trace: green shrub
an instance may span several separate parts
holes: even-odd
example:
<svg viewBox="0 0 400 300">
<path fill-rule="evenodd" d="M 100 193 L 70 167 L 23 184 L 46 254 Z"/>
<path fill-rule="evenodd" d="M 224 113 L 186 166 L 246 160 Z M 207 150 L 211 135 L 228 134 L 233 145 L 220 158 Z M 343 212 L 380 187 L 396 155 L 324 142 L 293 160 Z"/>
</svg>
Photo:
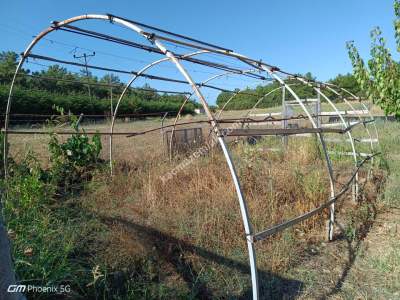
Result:
<svg viewBox="0 0 400 300">
<path fill-rule="evenodd" d="M 4 214 L 9 234 L 12 238 L 12 246 L 16 272 L 21 279 L 26 283 L 45 285 L 52 285 L 71 280 L 71 276 L 74 272 L 75 266 L 68 261 L 68 257 L 72 254 L 75 238 L 73 233 L 49 207 L 52 201 L 51 197 L 53 190 L 52 186 L 48 185 L 41 180 L 41 171 L 30 157 L 17 168 L 14 166 L 6 184 L 7 190 L 7 197 L 4 202 Z"/>
<path fill-rule="evenodd" d="M 76 132 L 63 143 L 59 142 L 56 135 L 52 134 L 49 144 L 52 166 L 49 172 L 49 176 L 52 182 L 58 189 L 58 191 L 64 194 L 80 189 L 83 183 L 91 179 L 92 173 L 96 168 L 102 162 L 99 158 L 100 152 L 102 148 L 99 135 L 94 135 L 90 141 L 89 137 L 84 133 Z"/>
<path fill-rule="evenodd" d="M 58 201 L 56 196 L 60 188 L 71 189 L 71 186 L 64 186 L 73 180 L 82 187 L 82 173 L 95 170 L 101 146 L 98 136 L 90 141 L 85 134 L 77 132 L 64 143 L 59 143 L 53 135 L 50 146 L 52 150 L 53 165 L 47 170 L 42 169 L 32 153 L 28 153 L 24 159 L 18 163 L 12 161 L 9 165 L 9 175 L 6 180 L 0 180 L 1 186 L 5 191 L 2 195 L 3 211 L 6 226 L 12 242 L 12 252 L 17 276 L 23 284 L 31 284 L 39 286 L 51 286 L 70 285 L 72 292 L 68 296 L 74 298 L 92 298 L 96 294 L 95 287 L 88 286 L 93 280 L 92 269 L 98 264 L 93 257 L 95 254 L 93 250 L 88 255 L 88 248 L 96 250 L 103 241 L 102 238 L 107 234 L 107 228 L 100 221 L 80 208 L 79 204 L 71 198 L 67 201 Z M 27 295 L 29 299 L 54 299 L 54 294 L 40 294 L 36 293 Z"/>
</svg>

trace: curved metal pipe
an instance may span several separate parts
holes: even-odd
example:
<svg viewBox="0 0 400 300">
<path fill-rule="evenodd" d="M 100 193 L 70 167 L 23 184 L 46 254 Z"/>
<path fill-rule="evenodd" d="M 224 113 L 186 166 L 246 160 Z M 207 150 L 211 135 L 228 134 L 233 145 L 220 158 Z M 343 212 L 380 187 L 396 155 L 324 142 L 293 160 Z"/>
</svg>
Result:
<svg viewBox="0 0 400 300">
<path fill-rule="evenodd" d="M 352 104 L 348 101 L 346 97 L 345 97 L 340 93 L 338 92 L 328 85 L 326 85 L 325 88 L 326 88 L 334 93 L 338 96 L 340 96 L 343 100 L 350 108 L 354 112 L 358 119 L 362 122 L 363 120 L 360 115 L 356 110 Z M 370 141 L 371 153 L 375 152 L 374 151 L 372 136 L 367 126 L 364 126 L 365 129 L 369 137 Z M 369 112 L 369 111 L 367 108 L 366 110 Z M 373 161 L 373 158 L 372 159 Z"/>
<path fill-rule="evenodd" d="M 151 68 L 163 62 L 168 61 L 171 59 L 167 57 L 164 58 L 160 59 L 149 64 L 144 67 L 133 76 L 127 84 L 118 99 L 112 118 L 110 129 L 109 148 L 110 170 L 111 175 L 113 175 L 113 162 L 112 157 L 113 143 L 113 134 L 116 116 L 117 116 L 118 110 L 121 102 L 126 93 L 129 89 L 133 82 L 143 74 Z M 205 53 L 209 52 L 208 51 L 202 50 L 203 51 L 198 51 L 188 54 L 187 54 L 182 57 L 189 57 Z"/>
<path fill-rule="evenodd" d="M 244 89 L 236 91 L 228 100 L 227 100 L 219 111 L 217 116 L 215 117 L 218 119 L 220 119 L 221 115 L 222 114 L 224 110 L 227 106 L 233 99 L 235 97 L 239 94 L 245 91 L 245 89 Z M 247 70 L 242 73 L 251 73 L 255 71 L 253 70 Z M 222 76 L 233 72 L 228 72 L 224 74 L 219 75 Z M 214 77 L 213 79 L 215 79 Z"/>
<path fill-rule="evenodd" d="M 170 154 L 169 158 L 171 161 L 172 157 L 172 141 L 176 127 L 177 120 L 179 119 L 181 112 L 182 111 L 184 106 L 187 103 L 194 93 L 193 91 L 185 100 L 181 106 L 176 117 L 174 121 L 173 128 L 171 133 L 170 144 L 169 146 Z M 241 75 L 234 71 L 228 71 L 223 73 L 214 75 L 205 80 L 199 84 L 199 89 L 200 89 L 206 84 L 211 81 L 223 76 L 225 76 L 229 74 L 236 74 Z M 253 70 L 249 70 L 242 72 L 245 73 L 252 73 L 250 72 L 255 70 Z M 217 116 L 218 120 L 219 116 Z"/>
<path fill-rule="evenodd" d="M 348 90 L 344 88 L 340 87 L 336 85 L 330 84 L 328 84 L 336 87 L 353 97 L 353 98 L 358 99 L 359 103 L 363 106 L 364 110 L 368 111 L 368 114 L 371 120 L 374 120 L 374 118 L 367 106 L 362 102 L 360 98 Z M 378 130 L 377 129 L 376 124 L 375 122 L 371 123 L 373 124 L 376 138 L 378 143 L 378 145 L 380 145 L 379 138 Z"/>
<path fill-rule="evenodd" d="M 263 67 L 272 77 L 276 78 L 295 99 L 301 107 L 306 114 L 313 127 L 314 128 L 318 128 L 314 120 L 296 93 L 278 76 L 273 72 L 264 66 Z M 326 144 L 322 133 L 317 133 L 321 143 L 324 155 L 326 161 L 329 178 L 330 183 L 331 197 L 335 197 L 335 189 L 333 171 L 332 164 L 326 148 Z M 330 220 L 328 234 L 328 239 L 331 240 L 333 239 L 333 232 L 334 220 L 335 206 L 333 202 L 330 207 Z"/>
<path fill-rule="evenodd" d="M 154 39 L 154 43 L 160 50 L 164 52 L 166 56 L 171 58 L 171 59 L 176 65 L 178 69 L 190 84 L 192 88 L 202 104 L 206 114 L 210 121 L 222 149 L 230 171 L 235 187 L 238 199 L 247 242 L 250 263 L 250 267 L 252 282 L 253 299 L 259 299 L 258 279 L 256 263 L 256 255 L 253 241 L 249 237 L 254 233 L 250 222 L 247 205 L 243 195 L 241 186 L 234 165 L 227 148 L 223 136 L 220 132 L 218 125 L 202 93 L 193 80 L 173 53 L 169 51 L 156 39 Z"/>
<path fill-rule="evenodd" d="M 252 108 L 246 113 L 245 117 L 246 117 L 253 111 L 254 111 L 261 102 L 264 99 L 270 95 L 276 92 L 277 91 L 282 89 L 282 87 L 280 86 L 270 91 L 264 95 L 260 98 L 258 100 Z M 288 84 L 288 86 L 299 85 L 294 83 L 292 84 Z"/>
<path fill-rule="evenodd" d="M 7 162 L 8 154 L 8 136 L 7 132 L 9 125 L 9 116 L 11 107 L 12 95 L 14 88 L 17 75 L 21 69 L 26 58 L 36 44 L 43 38 L 48 34 L 59 28 L 64 26 L 68 24 L 87 19 L 93 19 L 110 20 L 110 17 L 106 15 L 90 14 L 82 15 L 67 19 L 61 22 L 55 23 L 55 25 L 47 28 L 40 33 L 35 37 L 24 51 L 18 64 L 11 83 L 8 97 L 6 110 L 4 130 L 4 142 L 3 146 L 4 150 L 3 152 L 5 179 L 8 175 L 8 166 Z M 113 18 L 113 21 L 132 29 L 137 32 L 143 35 L 141 29 L 135 25 L 127 22 L 123 20 L 117 18 Z"/>
<path fill-rule="evenodd" d="M 231 158 L 227 149 L 223 138 L 219 131 L 218 127 L 205 99 L 198 87 L 173 53 L 166 49 L 159 40 L 152 38 L 154 43 L 167 57 L 173 61 L 178 69 L 189 83 L 202 104 L 209 119 L 218 138 L 218 141 L 222 148 L 230 170 L 235 186 L 238 197 L 240 207 L 246 236 L 252 235 L 252 229 L 249 218 L 246 203 L 243 196 L 238 178 Z M 120 24 L 131 29 L 146 38 L 148 38 L 141 28 L 127 21 L 118 18 L 105 15 L 82 15 L 58 23 L 53 27 L 49 27 L 35 38 L 27 48 L 22 57 L 14 74 L 13 80 L 11 85 L 7 104 L 5 130 L 7 132 L 9 120 L 9 113 L 11 105 L 11 97 L 17 74 L 21 68 L 26 56 L 37 42 L 49 33 L 60 27 L 70 23 L 85 19 L 96 19 L 109 20 Z M 247 238 L 252 281 L 253 295 L 253 299 L 258 299 L 258 283 L 254 244 Z M 7 137 L 5 137 L 4 142 L 4 158 L 5 169 L 7 169 Z"/>
<path fill-rule="evenodd" d="M 318 88 L 314 87 L 311 83 L 307 82 L 304 78 L 296 77 L 296 79 L 311 87 L 321 96 L 326 100 L 335 111 L 336 113 L 339 117 L 342 122 L 343 128 L 345 128 L 348 126 L 346 122 L 341 113 L 329 98 L 322 92 L 320 88 Z M 358 165 L 357 154 L 355 147 L 354 142 L 352 135 L 350 131 L 346 131 L 349 138 L 352 150 L 355 167 L 357 168 Z M 355 190 L 353 196 L 353 201 L 356 201 L 358 197 L 358 172 L 355 177 L 355 184 L 354 186 Z"/>
</svg>

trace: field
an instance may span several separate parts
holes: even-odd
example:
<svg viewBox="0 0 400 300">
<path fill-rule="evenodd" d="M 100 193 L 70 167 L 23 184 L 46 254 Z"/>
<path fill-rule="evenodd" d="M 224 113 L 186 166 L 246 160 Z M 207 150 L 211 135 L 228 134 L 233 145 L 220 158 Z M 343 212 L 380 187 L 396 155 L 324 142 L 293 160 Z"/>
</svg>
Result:
<svg viewBox="0 0 400 300">
<path fill-rule="evenodd" d="M 247 252 L 238 203 L 226 163 L 218 146 L 193 161 L 166 181 L 162 179 L 184 160 L 185 155 L 177 155 L 170 161 L 159 130 L 152 133 L 129 138 L 122 136 L 114 136 L 115 175 L 111 178 L 107 166 L 100 167 L 84 178 L 81 185 L 70 193 L 43 201 L 48 198 L 48 183 L 44 184 L 31 172 L 28 178 L 38 185 L 27 189 L 24 178 L 15 178 L 15 188 L 10 191 L 11 197 L 37 195 L 37 201 L 30 201 L 28 206 L 38 206 L 35 215 L 29 215 L 21 205 L 15 202 L 6 209 L 9 218 L 13 216 L 34 224 L 15 223 L 14 252 L 17 274 L 21 280 L 44 284 L 71 284 L 73 292 L 64 298 L 167 299 L 209 299 L 248 298 L 251 294 Z M 256 244 L 258 265 L 261 283 L 261 295 L 265 298 L 350 298 L 385 294 L 389 297 L 395 296 L 400 261 L 394 250 L 385 256 L 365 256 L 364 246 L 379 219 L 389 207 L 399 207 L 398 191 L 399 159 L 396 153 L 400 146 L 397 123 L 378 123 L 382 156 L 375 160 L 372 175 L 368 175 L 369 165 L 360 171 L 362 196 L 359 202 L 353 204 L 349 191 L 337 205 L 337 223 L 334 242 L 326 242 L 328 211 L 321 213 L 268 239 Z M 290 138 L 287 151 L 269 151 L 281 145 L 280 138 L 264 138 L 254 145 L 232 139 L 229 145 L 248 202 L 250 216 L 256 232 L 310 210 L 329 199 L 329 185 L 321 149 L 313 138 Z M 9 140 L 14 160 L 42 170 L 50 169 L 54 163 L 48 150 L 49 135 L 12 135 Z M 350 158 L 332 155 L 337 187 L 346 182 L 355 167 Z M 115 132 L 139 131 L 160 126 L 160 119 L 149 119 L 132 122 L 118 122 Z M 85 130 L 108 131 L 109 123 L 95 124 L 83 123 Z M 373 283 L 378 275 L 393 283 L 377 285 L 378 290 L 367 288 L 369 282 Z M 101 157 L 108 160 L 108 136 L 103 136 Z M 357 284 L 358 273 L 352 269 L 362 265 L 365 285 Z M 348 147 L 333 144 L 328 147 L 333 151 L 348 151 Z M 26 226 L 36 231 L 32 236 L 19 234 Z M 224 117 L 235 117 L 241 112 L 225 112 Z M 184 122 L 203 118 L 187 116 L 179 121 Z M 58 136 L 59 142 L 66 141 L 68 136 Z M 207 137 L 208 127 L 203 125 L 203 133 Z M 173 124 L 173 119 L 167 119 L 165 125 Z M 397 246 L 388 241 L 393 250 Z M 56 243 L 50 242 L 57 235 Z M 359 130 L 354 135 L 363 135 Z"/>
</svg>

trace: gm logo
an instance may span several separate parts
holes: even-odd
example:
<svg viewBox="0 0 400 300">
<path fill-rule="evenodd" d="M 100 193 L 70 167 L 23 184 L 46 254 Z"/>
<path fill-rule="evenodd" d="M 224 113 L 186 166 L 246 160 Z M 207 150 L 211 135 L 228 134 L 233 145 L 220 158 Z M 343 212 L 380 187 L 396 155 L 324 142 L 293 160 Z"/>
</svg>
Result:
<svg viewBox="0 0 400 300">
<path fill-rule="evenodd" d="M 25 292 L 26 288 L 26 285 L 9 285 L 8 290 L 7 288 L 7 292 L 12 293 L 21 293 Z"/>
</svg>

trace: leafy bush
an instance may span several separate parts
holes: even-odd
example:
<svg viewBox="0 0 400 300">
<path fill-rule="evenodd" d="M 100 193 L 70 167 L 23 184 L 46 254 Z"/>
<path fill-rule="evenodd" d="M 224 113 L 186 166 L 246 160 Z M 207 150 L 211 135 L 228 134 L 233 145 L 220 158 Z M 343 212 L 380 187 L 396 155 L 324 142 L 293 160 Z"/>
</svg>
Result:
<svg viewBox="0 0 400 300">
<path fill-rule="evenodd" d="M 71 285 L 71 294 L 67 295 L 72 298 L 92 298 L 91 294 L 95 294 L 94 288 L 88 287 L 82 292 L 82 287 L 88 285 L 93 279 L 91 271 L 97 263 L 86 254 L 88 245 L 96 244 L 90 247 L 96 249 L 101 242 L 99 232 L 106 232 L 106 228 L 90 215 L 70 203 L 56 201 L 54 196 L 55 186 L 43 179 L 43 171 L 30 153 L 21 163 L 12 165 L 10 175 L 4 184 L 7 191 L 7 197 L 2 199 L 4 204 L 4 214 L 9 236 L 12 241 L 12 249 L 16 274 L 23 284 L 31 284 L 39 286 L 50 286 Z M 28 299 L 54 299 L 55 294 L 48 294 L 28 293 Z"/>
<path fill-rule="evenodd" d="M 384 110 L 385 114 L 392 114 L 398 119 L 400 119 L 400 94 L 399 90 L 400 84 L 400 73 L 399 62 L 394 59 L 390 51 L 387 47 L 380 28 L 376 27 L 371 32 L 371 57 L 366 63 L 362 58 L 353 41 L 347 42 L 348 54 L 352 64 L 355 77 L 361 88 L 374 103 L 378 105 Z M 394 3 L 395 20 L 394 25 L 397 49 L 400 53 L 400 0 L 395 0 Z"/>
<path fill-rule="evenodd" d="M 92 173 L 103 161 L 99 158 L 102 147 L 100 137 L 97 133 L 90 140 L 88 136 L 84 131 L 79 132 L 78 125 L 78 121 L 76 117 L 72 115 L 72 127 L 76 132 L 63 143 L 60 143 L 55 133 L 51 134 L 51 138 L 49 143 L 50 159 L 52 163 L 52 167 L 49 171 L 49 176 L 52 182 L 58 189 L 58 193 L 65 194 L 77 190 L 79 191 L 83 182 L 90 180 Z M 63 115 L 63 109 L 56 107 L 57 110 Z"/>
<path fill-rule="evenodd" d="M 55 135 L 52 135 L 50 145 L 53 163 L 49 169 L 43 170 L 32 153 L 28 153 L 21 162 L 9 161 L 9 175 L 6 180 L 0 180 L 0 185 L 6 192 L 2 193 L 3 213 L 9 236 L 12 241 L 12 249 L 16 273 L 23 283 L 41 286 L 50 286 L 71 285 L 72 291 L 71 298 L 91 298 L 96 295 L 95 286 L 89 286 L 93 279 L 92 270 L 97 264 L 87 250 L 88 245 L 95 243 L 91 248 L 95 249 L 103 242 L 102 238 L 107 231 L 105 226 L 89 214 L 79 208 L 79 203 L 73 203 L 73 200 L 65 201 L 56 201 L 60 191 L 69 192 L 83 185 L 84 181 L 99 165 L 99 157 L 101 146 L 99 137 L 95 136 L 90 140 L 85 133 L 79 133 L 75 122 L 72 123 L 76 131 L 65 143 L 60 143 Z M 27 293 L 29 298 L 53 298 L 53 295 Z M 87 285 L 84 292 L 80 289 Z M 4 136 L 0 136 L 1 143 Z"/>
<path fill-rule="evenodd" d="M 64 143 L 60 144 L 55 134 L 52 135 L 49 145 L 49 150 L 50 148 L 52 162 L 56 164 L 68 165 L 72 165 L 76 167 L 88 167 L 95 164 L 99 162 L 99 155 L 102 148 L 99 134 L 94 135 L 91 142 L 88 136 L 84 133 L 80 134 L 78 132 L 73 135 Z"/>
</svg>

